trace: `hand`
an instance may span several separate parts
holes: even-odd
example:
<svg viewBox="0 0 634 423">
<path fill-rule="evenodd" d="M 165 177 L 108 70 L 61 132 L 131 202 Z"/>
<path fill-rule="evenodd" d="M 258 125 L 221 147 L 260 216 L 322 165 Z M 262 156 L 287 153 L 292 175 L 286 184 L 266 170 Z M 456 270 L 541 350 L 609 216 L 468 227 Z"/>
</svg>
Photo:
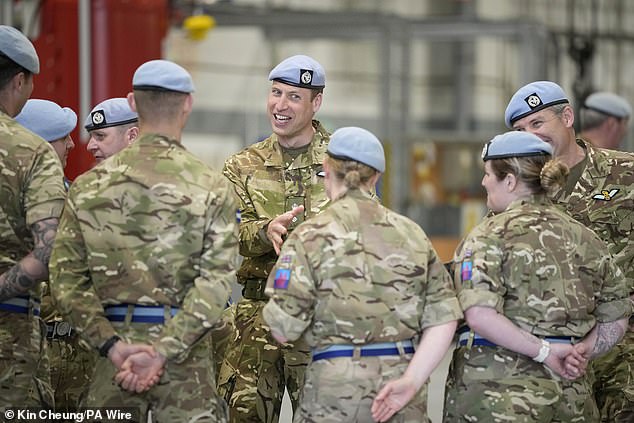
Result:
<svg viewBox="0 0 634 423">
<path fill-rule="evenodd" d="M 280 215 L 275 218 L 268 224 L 266 234 L 268 238 L 272 243 L 276 253 L 279 255 L 283 241 L 283 237 L 288 233 L 288 228 L 295 217 L 304 212 L 304 205 L 295 207 L 290 211 Z"/>
<path fill-rule="evenodd" d="M 565 364 L 567 373 L 572 374 L 577 374 L 578 377 L 584 375 L 586 371 L 590 358 L 590 352 L 587 345 L 582 342 L 574 345 L 573 347 L 574 353 L 567 356 L 565 360 Z"/>
<path fill-rule="evenodd" d="M 572 345 L 568 344 L 555 343 L 551 343 L 551 349 L 550 353 L 544 362 L 545 365 L 562 377 L 569 380 L 573 380 L 582 376 L 585 372 L 587 365 L 587 358 Z"/>
<path fill-rule="evenodd" d="M 124 389 L 131 392 L 141 393 L 148 390 L 159 381 L 160 377 L 163 374 L 166 358 L 159 353 L 149 354 L 145 352 L 141 352 L 130 355 L 125 361 L 120 370 L 115 376 L 115 381 Z"/>
<path fill-rule="evenodd" d="M 112 347 L 108 353 L 108 358 L 110 359 L 117 369 L 120 369 L 123 363 L 127 357 L 133 354 L 141 352 L 145 352 L 149 354 L 155 354 L 155 350 L 151 345 L 143 344 L 130 344 L 126 342 L 120 340 L 115 343 Z"/>
<path fill-rule="evenodd" d="M 389 382 L 382 388 L 377 396 L 374 400 L 371 409 L 373 419 L 378 422 L 385 422 L 409 403 L 418 390 L 413 380 L 404 376 L 400 378 Z"/>
</svg>

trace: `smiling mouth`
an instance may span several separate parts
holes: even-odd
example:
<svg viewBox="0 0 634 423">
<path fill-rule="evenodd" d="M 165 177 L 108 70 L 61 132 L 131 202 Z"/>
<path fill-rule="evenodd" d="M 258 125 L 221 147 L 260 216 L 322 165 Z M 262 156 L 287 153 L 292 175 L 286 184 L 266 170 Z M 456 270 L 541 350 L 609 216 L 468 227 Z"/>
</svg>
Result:
<svg viewBox="0 0 634 423">
<path fill-rule="evenodd" d="M 273 115 L 276 120 L 281 122 L 285 122 L 290 121 L 291 118 L 290 117 L 274 113 Z"/>
</svg>

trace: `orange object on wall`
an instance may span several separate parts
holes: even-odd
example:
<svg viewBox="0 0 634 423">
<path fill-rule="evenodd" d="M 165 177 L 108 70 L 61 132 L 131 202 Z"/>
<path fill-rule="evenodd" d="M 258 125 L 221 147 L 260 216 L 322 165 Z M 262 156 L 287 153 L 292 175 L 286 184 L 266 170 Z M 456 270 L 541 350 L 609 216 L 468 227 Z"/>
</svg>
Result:
<svg viewBox="0 0 634 423">
<path fill-rule="evenodd" d="M 92 73 L 91 106 L 108 98 L 125 96 L 131 89 L 131 83 L 134 70 L 143 62 L 161 57 L 161 45 L 168 27 L 168 0 L 91 0 L 91 65 Z M 41 4 L 39 37 L 34 42 L 41 64 L 41 73 L 35 77 L 35 86 L 32 98 L 48 99 L 66 107 L 70 107 L 78 113 L 78 127 L 83 126 L 85 116 L 79 116 L 79 41 L 78 0 L 43 0 Z M 71 133 L 76 145 L 70 154 L 65 172 L 70 180 L 94 166 L 94 159 L 86 149 L 86 140 L 79 140 L 80 130 L 76 129 Z"/>
</svg>

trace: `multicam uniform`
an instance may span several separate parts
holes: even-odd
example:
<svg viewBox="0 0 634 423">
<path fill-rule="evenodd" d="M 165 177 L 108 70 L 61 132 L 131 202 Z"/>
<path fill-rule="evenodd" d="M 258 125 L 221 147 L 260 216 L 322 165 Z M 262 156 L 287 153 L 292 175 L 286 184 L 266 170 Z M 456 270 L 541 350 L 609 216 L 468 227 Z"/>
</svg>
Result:
<svg viewBox="0 0 634 423">
<path fill-rule="evenodd" d="M 235 274 L 237 247 L 236 202 L 231 188 L 224 177 L 187 152 L 179 142 L 153 133 L 138 138 L 135 143 L 78 178 L 71 187 L 61 221 L 51 261 L 51 291 L 61 312 L 95 349 L 116 335 L 131 343 L 150 343 L 167 358 L 165 371 L 157 385 L 142 395 L 129 394 L 111 381 L 116 371 L 109 359 L 99 358 L 85 405 L 105 407 L 138 407 L 143 417 L 150 409 L 155 421 L 183 422 L 226 421 L 226 405 L 216 394 L 209 330 L 221 315 L 230 292 L 230 284 Z"/>
<path fill-rule="evenodd" d="M 459 319 L 463 317 L 449 277 L 425 234 L 414 222 L 389 210 L 361 190 L 350 190 L 321 214 L 297 228 L 284 244 L 279 259 L 268 280 L 267 293 L 272 299 L 264 309 L 264 317 L 273 330 L 292 340 L 302 336 L 313 349 L 313 360 L 308 366 L 301 404 L 295 422 L 372 422 L 370 407 L 380 388 L 389 380 L 400 377 L 406 369 L 423 330 L 428 327 Z M 426 412 L 427 386 L 392 420 L 402 422 L 429 422 Z"/>
<path fill-rule="evenodd" d="M 570 178 L 566 187 L 554 196 L 554 202 L 574 218 L 595 232 L 607 245 L 616 262 L 625 274 L 630 294 L 634 294 L 634 189 L 634 154 L 596 148 L 581 140 L 577 140 L 578 144 L 587 151 L 586 159 L 577 166 L 583 166 L 583 172 L 576 178 Z M 630 327 L 623 340 L 606 355 L 596 360 L 592 365 L 596 378 L 594 389 L 603 422 L 609 423 L 634 421 L 634 322 L 630 319 Z M 570 174 L 575 175 L 575 167 Z"/>
<path fill-rule="evenodd" d="M 44 282 L 42 291 L 41 316 L 46 325 L 47 331 L 45 335 L 47 340 L 47 349 L 51 384 L 54 394 L 56 411 L 74 411 L 79 408 L 87 393 L 98 354 L 82 340 L 75 329 L 67 322 L 63 320 L 53 303 L 48 284 Z"/>
<path fill-rule="evenodd" d="M 41 138 L 28 131 L 4 113 L 0 112 L 0 209 L 0 274 L 5 272 L 30 252 L 34 245 L 30 228 L 35 223 L 44 219 L 59 217 L 64 203 L 63 173 L 59 159 L 52 147 Z M 52 392 L 48 378 L 38 372 L 38 376 L 34 378 L 36 370 L 44 365 L 41 361 L 45 346 L 40 326 L 39 311 L 40 288 L 39 284 L 30 291 L 29 295 L 10 299 L 4 298 L 0 304 L 0 408 L 7 406 L 37 406 L 53 404 Z"/>
<path fill-rule="evenodd" d="M 601 241 L 594 233 L 553 206 L 544 196 L 536 195 L 527 199 L 513 201 L 504 212 L 485 220 L 470 233 L 455 256 L 454 278 L 459 288 L 458 298 L 464 311 L 472 306 L 493 307 L 523 330 L 553 342 L 569 342 L 583 337 L 599 322 L 611 322 L 628 316 L 631 311 L 624 276 Z M 450 370 L 445 405 L 445 422 L 480 421 L 597 422 L 598 415 L 587 376 L 570 382 L 562 379 L 543 364 L 482 339 L 467 328 L 461 335 Z"/>
<path fill-rule="evenodd" d="M 275 135 L 236 154 L 227 160 L 223 173 L 233 184 L 239 198 L 241 215 L 240 234 L 240 254 L 245 257 L 237 274 L 239 283 L 243 285 L 243 297 L 236 305 L 235 321 L 237 332 L 236 342 L 228 348 L 219 379 L 219 391 L 229 403 L 231 421 L 252 421 L 277 422 L 285 385 L 289 393 L 295 410 L 298 402 L 306 365 L 309 360 L 309 349 L 302 343 L 281 346 L 271 337 L 269 329 L 262 319 L 262 310 L 268 298 L 264 294 L 267 278 L 277 258 L 274 248 L 266 235 L 266 225 L 273 219 L 297 206 L 303 205 L 305 209 L 304 216 L 298 216 L 297 221 L 292 223 L 288 230 L 294 229 L 300 222 L 317 214 L 328 204 L 324 185 L 322 164 L 329 139 L 329 135 L 320 123 L 313 120 L 314 136 L 306 151 L 293 158 L 283 151 Z"/>
</svg>

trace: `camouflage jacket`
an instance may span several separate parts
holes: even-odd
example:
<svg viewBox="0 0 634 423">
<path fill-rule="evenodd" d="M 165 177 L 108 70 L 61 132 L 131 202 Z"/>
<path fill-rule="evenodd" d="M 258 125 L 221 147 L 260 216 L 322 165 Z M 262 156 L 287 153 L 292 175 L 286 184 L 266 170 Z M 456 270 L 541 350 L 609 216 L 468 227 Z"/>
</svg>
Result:
<svg viewBox="0 0 634 423">
<path fill-rule="evenodd" d="M 238 250 L 235 212 L 237 205 L 232 189 L 226 179 L 184 149 L 181 143 L 150 133 L 138 139 L 133 144 L 77 178 L 71 187 L 61 220 L 51 260 L 51 292 L 61 313 L 77 328 L 93 347 L 98 348 L 116 332 L 104 313 L 104 306 L 115 304 L 172 305 L 181 310 L 160 329 L 161 333 L 154 346 L 169 359 L 180 361 L 186 357 L 190 347 L 204 335 L 221 314 L 227 301 L 237 265 Z"/>
<path fill-rule="evenodd" d="M 284 163 L 282 149 L 275 134 L 265 140 L 250 146 L 230 157 L 225 164 L 223 173 L 233 184 L 238 197 L 241 222 L 239 226 L 240 254 L 245 257 L 238 272 L 238 282 L 244 283 L 246 279 L 266 279 L 277 257 L 265 231 L 266 225 L 274 218 L 290 210 L 295 206 L 304 205 L 305 209 L 304 216 L 290 226 L 290 231 L 304 220 L 310 218 L 320 212 L 328 203 L 325 191 L 322 165 L 329 139 L 329 135 L 318 121 L 312 121 L 315 132 L 307 152 L 296 157 L 292 163 Z"/>
<path fill-rule="evenodd" d="M 40 220 L 59 217 L 64 204 L 65 194 L 63 183 L 63 172 L 60 160 L 51 145 L 38 136 L 23 127 L 7 115 L 0 111 L 0 262 L 0 275 L 33 250 L 34 244 L 31 232 L 31 226 Z M 39 285 L 31 291 L 35 297 L 39 297 Z"/>
<path fill-rule="evenodd" d="M 268 280 L 266 292 L 270 299 L 263 312 L 265 319 L 271 328 L 291 340 L 297 339 L 303 332 L 310 346 L 320 348 L 335 344 L 361 344 L 404 340 L 417 337 L 426 327 L 460 319 L 462 315 L 450 278 L 423 230 L 414 222 L 382 206 L 368 193 L 352 190 L 332 203 L 324 212 L 298 227 L 284 244 L 278 260 Z"/>
<path fill-rule="evenodd" d="M 552 205 L 545 197 L 540 195 L 512 202 L 504 212 L 488 218 L 472 230 L 455 256 L 454 279 L 459 291 L 458 297 L 464 311 L 472 306 L 492 307 L 521 328 L 536 335 L 549 336 L 570 336 L 583 337 L 593 328 L 596 322 L 610 322 L 629 316 L 631 307 L 623 273 L 614 262 L 605 245 L 596 234 Z"/>
<path fill-rule="evenodd" d="M 625 274 L 630 292 L 634 294 L 634 239 L 633 235 L 634 225 L 634 154 L 596 148 L 580 139 L 576 142 L 587 151 L 587 164 L 572 193 L 568 196 L 563 189 L 553 196 L 554 203 L 573 217 L 594 231 L 607 245 L 610 252 Z"/>
</svg>

